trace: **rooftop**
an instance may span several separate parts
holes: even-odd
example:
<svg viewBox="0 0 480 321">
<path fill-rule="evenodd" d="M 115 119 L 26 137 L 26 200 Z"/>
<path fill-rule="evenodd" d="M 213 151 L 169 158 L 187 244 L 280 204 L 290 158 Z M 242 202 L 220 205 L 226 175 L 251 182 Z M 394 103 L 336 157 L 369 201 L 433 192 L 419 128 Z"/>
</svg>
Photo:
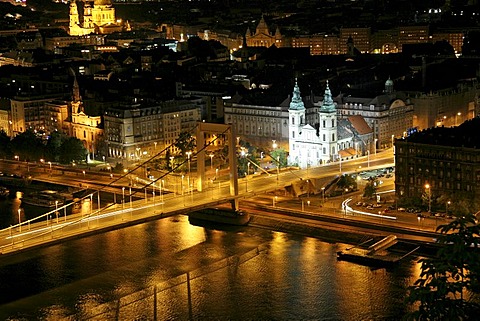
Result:
<svg viewBox="0 0 480 321">
<path fill-rule="evenodd" d="M 480 118 L 476 117 L 463 123 L 456 127 L 436 127 L 423 130 L 424 131 L 417 132 L 403 139 L 405 142 L 434 145 L 456 147 L 463 147 L 476 149 L 480 148 L 480 133 L 478 129 L 480 125 Z"/>
</svg>

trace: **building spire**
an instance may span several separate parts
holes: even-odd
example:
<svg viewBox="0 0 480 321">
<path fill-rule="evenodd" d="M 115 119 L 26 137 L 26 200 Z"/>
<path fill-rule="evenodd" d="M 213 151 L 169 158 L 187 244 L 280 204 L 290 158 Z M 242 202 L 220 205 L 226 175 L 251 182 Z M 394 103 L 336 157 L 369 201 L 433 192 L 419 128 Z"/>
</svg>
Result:
<svg viewBox="0 0 480 321">
<path fill-rule="evenodd" d="M 326 84 L 326 88 L 325 90 L 323 103 L 321 107 L 321 111 L 328 112 L 336 111 L 336 108 L 332 98 L 332 95 L 329 87 L 328 80 L 327 80 Z"/>
<path fill-rule="evenodd" d="M 304 104 L 301 97 L 300 92 L 299 85 L 298 87 L 297 77 L 295 80 L 295 84 L 293 92 L 292 99 L 290 103 L 290 109 L 293 110 L 301 110 L 305 109 Z"/>
</svg>

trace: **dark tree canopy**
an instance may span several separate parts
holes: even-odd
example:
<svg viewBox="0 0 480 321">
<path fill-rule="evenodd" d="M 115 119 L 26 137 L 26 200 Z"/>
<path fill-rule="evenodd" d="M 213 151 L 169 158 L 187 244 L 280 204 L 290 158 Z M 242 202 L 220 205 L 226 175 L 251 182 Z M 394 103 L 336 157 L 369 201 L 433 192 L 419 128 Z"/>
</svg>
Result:
<svg viewBox="0 0 480 321">
<path fill-rule="evenodd" d="M 60 152 L 60 162 L 66 164 L 72 162 L 72 161 L 79 162 L 85 161 L 88 152 L 83 144 L 79 139 L 72 137 L 68 137 L 61 145 L 59 150 Z"/>
<path fill-rule="evenodd" d="M 36 134 L 33 130 L 29 129 L 29 130 L 19 134 L 13 138 L 12 143 L 12 148 L 15 155 L 19 157 L 19 160 L 32 161 L 37 161 L 44 157 L 44 150 L 45 146 L 42 139 L 38 136 Z"/>
<path fill-rule="evenodd" d="M 436 257 L 420 259 L 421 271 L 420 277 L 409 290 L 409 295 L 406 300 L 409 304 L 418 304 L 418 309 L 408 315 L 406 319 L 417 320 L 477 320 L 480 313 L 480 303 L 479 299 L 480 291 L 480 228 L 473 214 L 459 216 L 449 224 L 439 226 L 436 230 L 441 233 L 437 241 L 441 246 Z"/>
</svg>

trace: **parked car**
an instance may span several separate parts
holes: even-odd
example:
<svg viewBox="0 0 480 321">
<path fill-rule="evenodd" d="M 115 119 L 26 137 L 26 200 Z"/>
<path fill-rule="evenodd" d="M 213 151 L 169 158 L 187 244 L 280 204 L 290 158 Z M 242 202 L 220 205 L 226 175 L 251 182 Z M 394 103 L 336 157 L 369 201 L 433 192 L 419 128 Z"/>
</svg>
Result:
<svg viewBox="0 0 480 321">
<path fill-rule="evenodd" d="M 405 208 L 401 207 L 397 209 L 399 210 L 397 211 L 401 212 L 405 212 L 407 210 Z"/>
</svg>

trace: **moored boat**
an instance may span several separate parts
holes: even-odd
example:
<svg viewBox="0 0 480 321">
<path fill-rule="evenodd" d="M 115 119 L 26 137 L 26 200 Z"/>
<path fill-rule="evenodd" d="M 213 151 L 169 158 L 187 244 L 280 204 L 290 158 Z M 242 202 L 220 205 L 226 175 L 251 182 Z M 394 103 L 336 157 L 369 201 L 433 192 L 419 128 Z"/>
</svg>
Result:
<svg viewBox="0 0 480 321">
<path fill-rule="evenodd" d="M 34 206 L 53 208 L 57 206 L 62 206 L 65 202 L 64 198 L 55 191 L 51 190 L 46 190 L 42 191 L 36 192 L 23 196 L 21 200 L 22 203 Z"/>
<path fill-rule="evenodd" d="M 199 210 L 190 212 L 188 215 L 190 220 L 198 220 L 231 225 L 246 225 L 250 222 L 250 217 L 249 213 L 242 210 L 236 210 L 225 208 L 206 208 Z"/>
</svg>

